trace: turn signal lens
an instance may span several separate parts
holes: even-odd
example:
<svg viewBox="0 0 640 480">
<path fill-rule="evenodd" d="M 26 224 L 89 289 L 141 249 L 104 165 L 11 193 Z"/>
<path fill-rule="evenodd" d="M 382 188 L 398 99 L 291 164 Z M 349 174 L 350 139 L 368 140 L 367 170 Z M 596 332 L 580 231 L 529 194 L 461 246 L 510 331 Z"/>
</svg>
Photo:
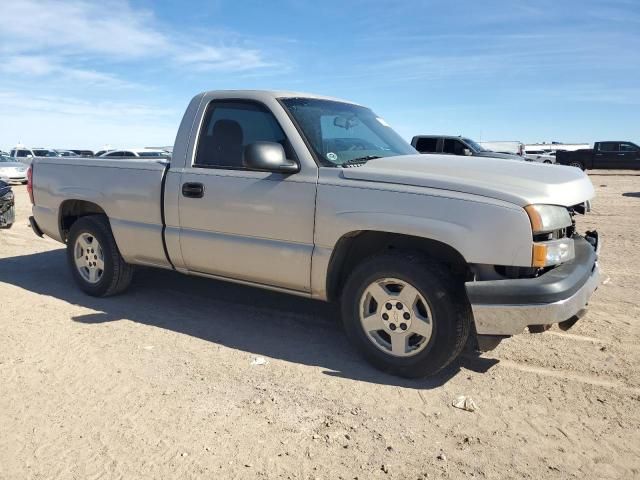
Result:
<svg viewBox="0 0 640 480">
<path fill-rule="evenodd" d="M 30 200 L 31 204 L 34 204 L 33 187 L 33 164 L 31 164 L 28 169 L 27 172 L 27 190 Z"/>
<path fill-rule="evenodd" d="M 533 244 L 532 267 L 542 267 L 546 266 L 547 250 L 547 246 L 542 244 Z"/>
</svg>

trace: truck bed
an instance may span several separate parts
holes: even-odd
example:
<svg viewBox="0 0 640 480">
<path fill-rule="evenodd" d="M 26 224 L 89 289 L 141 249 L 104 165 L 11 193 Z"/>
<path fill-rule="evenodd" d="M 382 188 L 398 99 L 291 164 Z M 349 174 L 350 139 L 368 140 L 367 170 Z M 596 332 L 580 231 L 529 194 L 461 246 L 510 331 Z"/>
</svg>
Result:
<svg viewBox="0 0 640 480">
<path fill-rule="evenodd" d="M 163 204 L 162 183 L 169 165 L 167 160 L 124 159 L 112 160 L 101 158 L 52 157 L 34 159 L 33 168 L 35 206 L 34 215 L 43 232 L 56 240 L 64 241 L 64 233 L 59 218 L 66 209 L 78 208 L 79 203 L 84 202 L 88 205 L 95 204 L 108 216 L 120 253 L 127 262 L 170 268 L 163 245 Z"/>
</svg>

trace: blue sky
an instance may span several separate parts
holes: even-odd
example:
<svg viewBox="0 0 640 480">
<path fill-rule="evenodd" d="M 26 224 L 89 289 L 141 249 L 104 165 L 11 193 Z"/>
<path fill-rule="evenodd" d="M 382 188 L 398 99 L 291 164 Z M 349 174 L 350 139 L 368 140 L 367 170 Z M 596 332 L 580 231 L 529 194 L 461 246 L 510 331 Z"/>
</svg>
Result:
<svg viewBox="0 0 640 480">
<path fill-rule="evenodd" d="M 216 0 L 170 1 L 132 0 L 74 1 L 0 0 L 0 148 L 10 148 L 19 141 L 29 145 L 59 148 L 171 145 L 184 108 L 193 95 L 204 90 L 236 88 L 289 89 L 343 97 L 370 106 L 406 138 L 419 133 L 463 134 L 481 140 L 562 141 L 591 141 L 599 139 L 626 139 L 640 141 L 640 0 L 584 0 L 388 1 Z"/>
</svg>

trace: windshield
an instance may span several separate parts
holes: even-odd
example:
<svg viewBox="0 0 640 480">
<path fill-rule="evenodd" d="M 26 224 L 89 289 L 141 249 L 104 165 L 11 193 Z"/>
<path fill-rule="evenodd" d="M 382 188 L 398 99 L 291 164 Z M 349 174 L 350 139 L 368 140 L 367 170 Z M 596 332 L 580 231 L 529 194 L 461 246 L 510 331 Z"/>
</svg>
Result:
<svg viewBox="0 0 640 480">
<path fill-rule="evenodd" d="M 3 156 L 5 155 L 0 155 L 0 162 L 9 163 L 16 163 L 16 160 L 13 159 L 9 157 Z"/>
<path fill-rule="evenodd" d="M 414 154 L 419 153 L 404 140 L 382 119 L 378 117 L 369 109 L 356 105 L 327 100 L 304 98 L 283 99 L 282 103 L 296 121 L 321 163 L 326 166 L 338 167 L 361 159 L 365 161 L 372 158 Z"/>
<path fill-rule="evenodd" d="M 463 141 L 476 152 L 485 152 L 489 151 L 487 150 L 483 147 L 474 141 L 470 139 L 464 137 Z"/>
</svg>

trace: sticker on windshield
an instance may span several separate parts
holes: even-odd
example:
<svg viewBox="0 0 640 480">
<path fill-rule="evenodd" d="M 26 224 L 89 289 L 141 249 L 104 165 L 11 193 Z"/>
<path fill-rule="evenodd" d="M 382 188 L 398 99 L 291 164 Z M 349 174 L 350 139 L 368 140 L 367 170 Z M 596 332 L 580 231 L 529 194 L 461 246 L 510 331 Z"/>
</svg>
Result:
<svg viewBox="0 0 640 480">
<path fill-rule="evenodd" d="M 338 155 L 332 152 L 328 152 L 326 155 L 327 159 L 331 161 L 335 161 L 338 160 Z"/>
<path fill-rule="evenodd" d="M 386 127 L 390 127 L 390 125 L 383 119 L 379 117 L 376 117 L 376 120 L 382 125 Z"/>
</svg>

